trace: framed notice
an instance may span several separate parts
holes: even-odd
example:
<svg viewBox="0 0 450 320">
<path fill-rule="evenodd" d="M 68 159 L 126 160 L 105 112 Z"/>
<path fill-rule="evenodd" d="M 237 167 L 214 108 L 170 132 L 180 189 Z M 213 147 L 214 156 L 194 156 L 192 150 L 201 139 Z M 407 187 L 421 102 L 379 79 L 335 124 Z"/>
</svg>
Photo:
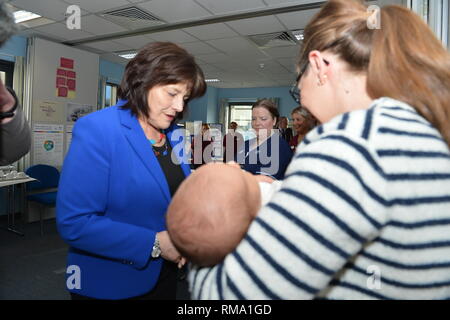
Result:
<svg viewBox="0 0 450 320">
<path fill-rule="evenodd" d="M 64 106 L 62 103 L 49 100 L 42 100 L 36 102 L 33 107 L 33 120 L 37 122 L 41 122 L 48 123 L 46 122 L 57 123 L 61 123 L 64 119 Z"/>
</svg>

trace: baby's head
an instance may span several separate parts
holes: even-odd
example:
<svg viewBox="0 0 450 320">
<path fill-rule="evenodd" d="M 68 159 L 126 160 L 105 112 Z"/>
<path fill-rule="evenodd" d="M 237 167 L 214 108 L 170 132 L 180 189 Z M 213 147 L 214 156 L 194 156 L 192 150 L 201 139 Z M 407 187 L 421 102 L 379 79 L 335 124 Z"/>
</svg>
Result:
<svg viewBox="0 0 450 320">
<path fill-rule="evenodd" d="M 167 213 L 167 228 L 173 243 L 180 253 L 190 261 L 201 266 L 211 266 L 218 263 L 237 246 L 246 233 L 249 226 L 259 210 L 261 201 L 258 183 L 255 177 L 237 167 L 221 163 L 211 163 L 201 167 L 189 176 L 179 187 L 172 200 Z"/>
</svg>

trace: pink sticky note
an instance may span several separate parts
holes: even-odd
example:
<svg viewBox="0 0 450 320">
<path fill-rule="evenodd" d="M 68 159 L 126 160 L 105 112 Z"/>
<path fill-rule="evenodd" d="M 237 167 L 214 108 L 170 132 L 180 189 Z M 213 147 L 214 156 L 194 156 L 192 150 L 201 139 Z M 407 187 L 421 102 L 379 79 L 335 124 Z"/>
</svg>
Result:
<svg viewBox="0 0 450 320">
<path fill-rule="evenodd" d="M 65 87 L 59 87 L 58 90 L 58 96 L 61 97 L 67 97 L 68 91 L 69 90 Z"/>
<path fill-rule="evenodd" d="M 76 72 L 72 71 L 66 71 L 66 74 L 68 78 L 72 78 L 75 79 L 76 77 Z"/>
<path fill-rule="evenodd" d="M 72 79 L 68 79 L 67 81 L 67 85 L 69 90 L 75 90 L 76 88 L 76 80 Z"/>
<path fill-rule="evenodd" d="M 59 87 L 66 86 L 66 79 L 62 77 L 57 77 L 56 80 L 56 85 L 57 89 Z"/>
<path fill-rule="evenodd" d="M 65 58 L 61 58 L 60 61 L 60 65 L 62 68 L 73 69 L 74 67 L 74 60 L 72 59 Z"/>
</svg>

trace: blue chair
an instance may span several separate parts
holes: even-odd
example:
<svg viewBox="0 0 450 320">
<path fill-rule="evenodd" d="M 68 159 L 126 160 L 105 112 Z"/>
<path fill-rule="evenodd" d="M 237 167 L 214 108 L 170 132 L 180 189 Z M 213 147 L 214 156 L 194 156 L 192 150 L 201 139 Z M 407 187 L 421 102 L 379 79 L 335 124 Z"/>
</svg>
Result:
<svg viewBox="0 0 450 320">
<path fill-rule="evenodd" d="M 43 235 L 43 220 L 42 218 L 45 207 L 53 207 L 56 205 L 56 201 L 57 191 L 49 191 L 49 189 L 53 189 L 58 187 L 60 175 L 59 171 L 55 167 L 47 165 L 38 164 L 30 167 L 24 172 L 31 177 L 37 179 L 37 181 L 28 182 L 26 187 L 27 193 L 27 200 L 38 203 L 41 207 L 39 211 L 40 218 L 41 236 Z"/>
</svg>

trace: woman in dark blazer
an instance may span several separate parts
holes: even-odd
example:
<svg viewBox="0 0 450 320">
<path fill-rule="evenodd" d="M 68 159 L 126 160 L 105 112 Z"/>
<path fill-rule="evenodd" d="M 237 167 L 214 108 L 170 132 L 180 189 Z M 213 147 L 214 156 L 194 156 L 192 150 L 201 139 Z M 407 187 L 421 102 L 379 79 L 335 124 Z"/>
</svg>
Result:
<svg viewBox="0 0 450 320">
<path fill-rule="evenodd" d="M 70 246 L 68 257 L 67 286 L 73 299 L 124 299 L 128 298 L 149 299 L 176 299 L 177 266 L 181 267 L 186 261 L 174 247 L 166 230 L 165 213 L 172 196 L 181 182 L 191 172 L 184 151 L 184 133 L 176 130 L 175 119 L 181 115 L 189 100 L 203 95 L 206 89 L 203 73 L 191 55 L 177 45 L 170 43 L 153 43 L 144 47 L 127 65 L 119 92 L 121 99 L 116 106 L 110 107 L 81 118 L 74 127 L 72 142 L 63 166 L 57 201 L 57 225 L 60 235 Z"/>
<path fill-rule="evenodd" d="M 243 169 L 254 174 L 260 174 L 270 176 L 278 180 L 283 179 L 286 170 L 292 158 L 292 152 L 287 142 L 279 135 L 279 131 L 273 129 L 279 117 L 279 113 L 272 101 L 263 99 L 256 102 L 252 108 L 252 127 L 256 135 L 256 137 L 245 142 L 244 147 L 238 152 L 236 162 L 240 163 Z"/>
</svg>

